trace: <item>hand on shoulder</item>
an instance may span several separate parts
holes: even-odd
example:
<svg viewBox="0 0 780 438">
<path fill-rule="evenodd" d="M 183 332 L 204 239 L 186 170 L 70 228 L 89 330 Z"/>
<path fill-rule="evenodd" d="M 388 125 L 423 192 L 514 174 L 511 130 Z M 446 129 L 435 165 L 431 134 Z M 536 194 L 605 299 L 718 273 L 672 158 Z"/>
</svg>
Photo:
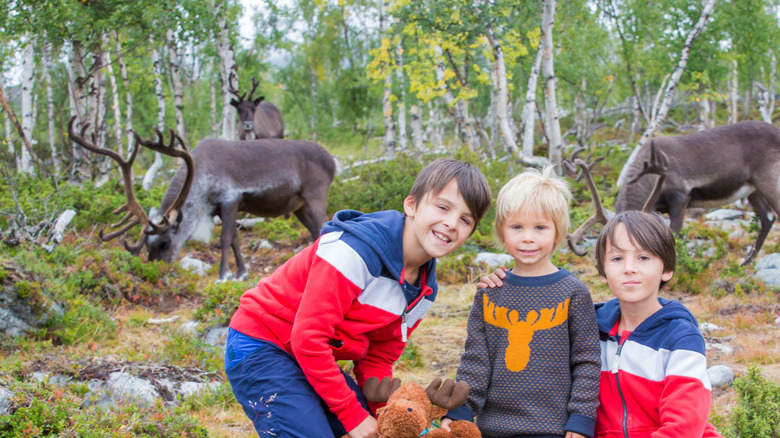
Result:
<svg viewBox="0 0 780 438">
<path fill-rule="evenodd" d="M 506 278 L 506 270 L 505 266 L 501 265 L 492 273 L 486 276 L 482 276 L 480 280 L 477 284 L 478 289 L 499 287 L 503 286 L 503 279 Z"/>
</svg>

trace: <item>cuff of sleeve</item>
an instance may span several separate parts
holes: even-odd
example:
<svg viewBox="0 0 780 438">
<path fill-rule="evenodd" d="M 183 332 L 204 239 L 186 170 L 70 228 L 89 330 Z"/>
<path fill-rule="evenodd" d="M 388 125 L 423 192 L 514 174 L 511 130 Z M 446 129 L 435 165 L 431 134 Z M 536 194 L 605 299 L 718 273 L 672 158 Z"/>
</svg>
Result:
<svg viewBox="0 0 780 438">
<path fill-rule="evenodd" d="M 565 431 L 575 432 L 590 438 L 593 438 L 596 423 L 595 419 L 578 414 L 571 414 L 565 426 Z"/>
<path fill-rule="evenodd" d="M 351 431 L 358 426 L 361 422 L 371 415 L 363 409 L 359 409 L 352 412 L 346 413 L 337 416 L 339 420 L 342 424 L 347 432 Z"/>
<path fill-rule="evenodd" d="M 470 409 L 469 409 L 465 404 L 457 408 L 449 411 L 444 415 L 444 418 L 448 418 L 456 421 L 459 420 L 466 420 L 470 422 L 474 422 L 474 415 Z"/>
</svg>

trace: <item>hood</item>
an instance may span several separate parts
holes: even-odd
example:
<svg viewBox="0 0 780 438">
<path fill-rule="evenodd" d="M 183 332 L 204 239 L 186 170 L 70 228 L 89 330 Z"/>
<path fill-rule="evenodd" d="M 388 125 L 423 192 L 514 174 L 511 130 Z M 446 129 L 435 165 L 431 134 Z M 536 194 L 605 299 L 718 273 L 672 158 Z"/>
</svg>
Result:
<svg viewBox="0 0 780 438">
<path fill-rule="evenodd" d="M 398 211 L 390 210 L 368 213 L 364 213 L 353 210 L 343 210 L 334 214 L 333 219 L 325 223 L 322 228 L 321 235 L 331 232 L 340 231 L 353 235 L 374 251 L 379 256 L 387 270 L 396 278 L 400 279 L 403 266 L 403 237 L 404 215 Z M 432 261 L 425 266 L 428 267 Z"/>
<path fill-rule="evenodd" d="M 632 336 L 639 336 L 652 333 L 669 321 L 676 320 L 689 323 L 698 329 L 698 324 L 696 318 L 683 304 L 676 300 L 670 300 L 662 298 L 657 298 L 662 308 L 644 321 L 632 332 Z M 605 333 L 609 333 L 620 316 L 620 307 L 616 298 L 604 303 L 599 303 L 595 304 L 596 315 L 599 331 Z"/>
</svg>

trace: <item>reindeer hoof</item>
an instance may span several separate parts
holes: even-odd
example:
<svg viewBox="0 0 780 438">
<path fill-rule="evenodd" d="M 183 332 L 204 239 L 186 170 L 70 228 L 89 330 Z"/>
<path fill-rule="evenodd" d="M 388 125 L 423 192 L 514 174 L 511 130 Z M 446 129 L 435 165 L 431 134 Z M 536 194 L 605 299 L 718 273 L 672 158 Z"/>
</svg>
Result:
<svg viewBox="0 0 780 438">
<path fill-rule="evenodd" d="M 225 276 L 220 276 L 220 278 L 215 281 L 215 284 L 218 284 L 223 283 L 227 281 L 229 281 L 233 279 L 233 277 L 232 273 L 229 272 L 224 275 Z"/>
</svg>

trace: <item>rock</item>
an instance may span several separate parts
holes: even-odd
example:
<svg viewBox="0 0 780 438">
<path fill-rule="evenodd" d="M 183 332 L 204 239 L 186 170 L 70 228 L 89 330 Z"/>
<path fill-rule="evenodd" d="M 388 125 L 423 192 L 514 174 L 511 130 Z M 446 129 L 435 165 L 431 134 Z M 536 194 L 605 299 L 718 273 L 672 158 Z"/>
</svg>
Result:
<svg viewBox="0 0 780 438">
<path fill-rule="evenodd" d="M 204 342 L 210 345 L 216 346 L 220 348 L 224 351 L 228 333 L 229 327 L 214 327 L 209 329 L 204 338 Z"/>
<path fill-rule="evenodd" d="M 721 343 L 707 343 L 705 348 L 712 350 L 717 350 L 721 352 L 726 355 L 728 355 L 732 354 L 734 350 L 733 349 L 730 345 Z"/>
<path fill-rule="evenodd" d="M 714 292 L 722 290 L 729 294 L 734 293 L 736 289 L 736 285 L 733 283 L 723 279 L 716 279 L 710 286 L 710 292 Z"/>
<path fill-rule="evenodd" d="M 136 377 L 124 372 L 112 372 L 107 381 L 107 385 L 115 400 L 121 397 L 130 398 L 147 406 L 154 404 L 156 400 L 160 395 L 150 381 Z"/>
<path fill-rule="evenodd" d="M 755 269 L 758 271 L 766 269 L 780 269 L 780 253 L 774 253 L 761 258 L 755 265 Z"/>
<path fill-rule="evenodd" d="M 729 386 L 733 383 L 734 379 L 734 374 L 732 370 L 728 366 L 722 365 L 716 365 L 708 368 L 708 373 L 711 383 L 713 387 L 717 387 L 724 388 Z"/>
<path fill-rule="evenodd" d="M 780 269 L 763 269 L 756 272 L 753 277 L 763 282 L 768 286 L 774 288 L 780 288 Z"/>
<path fill-rule="evenodd" d="M 483 252 L 479 252 L 475 260 L 478 263 L 484 263 L 488 265 L 491 269 L 494 269 L 501 265 L 507 266 L 508 265 L 513 265 L 514 261 L 513 257 L 507 254 L 502 254 Z"/>
<path fill-rule="evenodd" d="M 702 333 L 712 331 L 721 330 L 722 328 L 714 324 L 708 322 L 704 322 L 699 324 L 699 329 Z"/>
<path fill-rule="evenodd" d="M 207 390 L 216 391 L 222 384 L 218 382 L 204 383 L 206 382 L 195 382 L 187 381 L 189 382 L 184 382 L 179 386 L 178 393 L 184 397 L 189 397 L 203 392 Z"/>
<path fill-rule="evenodd" d="M 11 398 L 15 395 L 10 391 L 4 387 L 0 387 L 0 416 L 6 416 L 10 414 L 10 410 L 12 406 Z"/>
<path fill-rule="evenodd" d="M 195 273 L 200 276 L 204 276 L 211 267 L 211 265 L 207 263 L 189 256 L 185 256 L 179 263 L 181 268 Z"/>
<path fill-rule="evenodd" d="M 741 210 L 729 209 L 718 209 L 703 215 L 706 220 L 720 221 L 727 220 L 734 220 L 744 218 L 745 212 Z"/>
<path fill-rule="evenodd" d="M 197 335 L 197 328 L 199 327 L 199 323 L 197 321 L 191 320 L 183 323 L 179 326 L 177 330 L 181 333 L 185 333 L 193 335 Z"/>
</svg>

